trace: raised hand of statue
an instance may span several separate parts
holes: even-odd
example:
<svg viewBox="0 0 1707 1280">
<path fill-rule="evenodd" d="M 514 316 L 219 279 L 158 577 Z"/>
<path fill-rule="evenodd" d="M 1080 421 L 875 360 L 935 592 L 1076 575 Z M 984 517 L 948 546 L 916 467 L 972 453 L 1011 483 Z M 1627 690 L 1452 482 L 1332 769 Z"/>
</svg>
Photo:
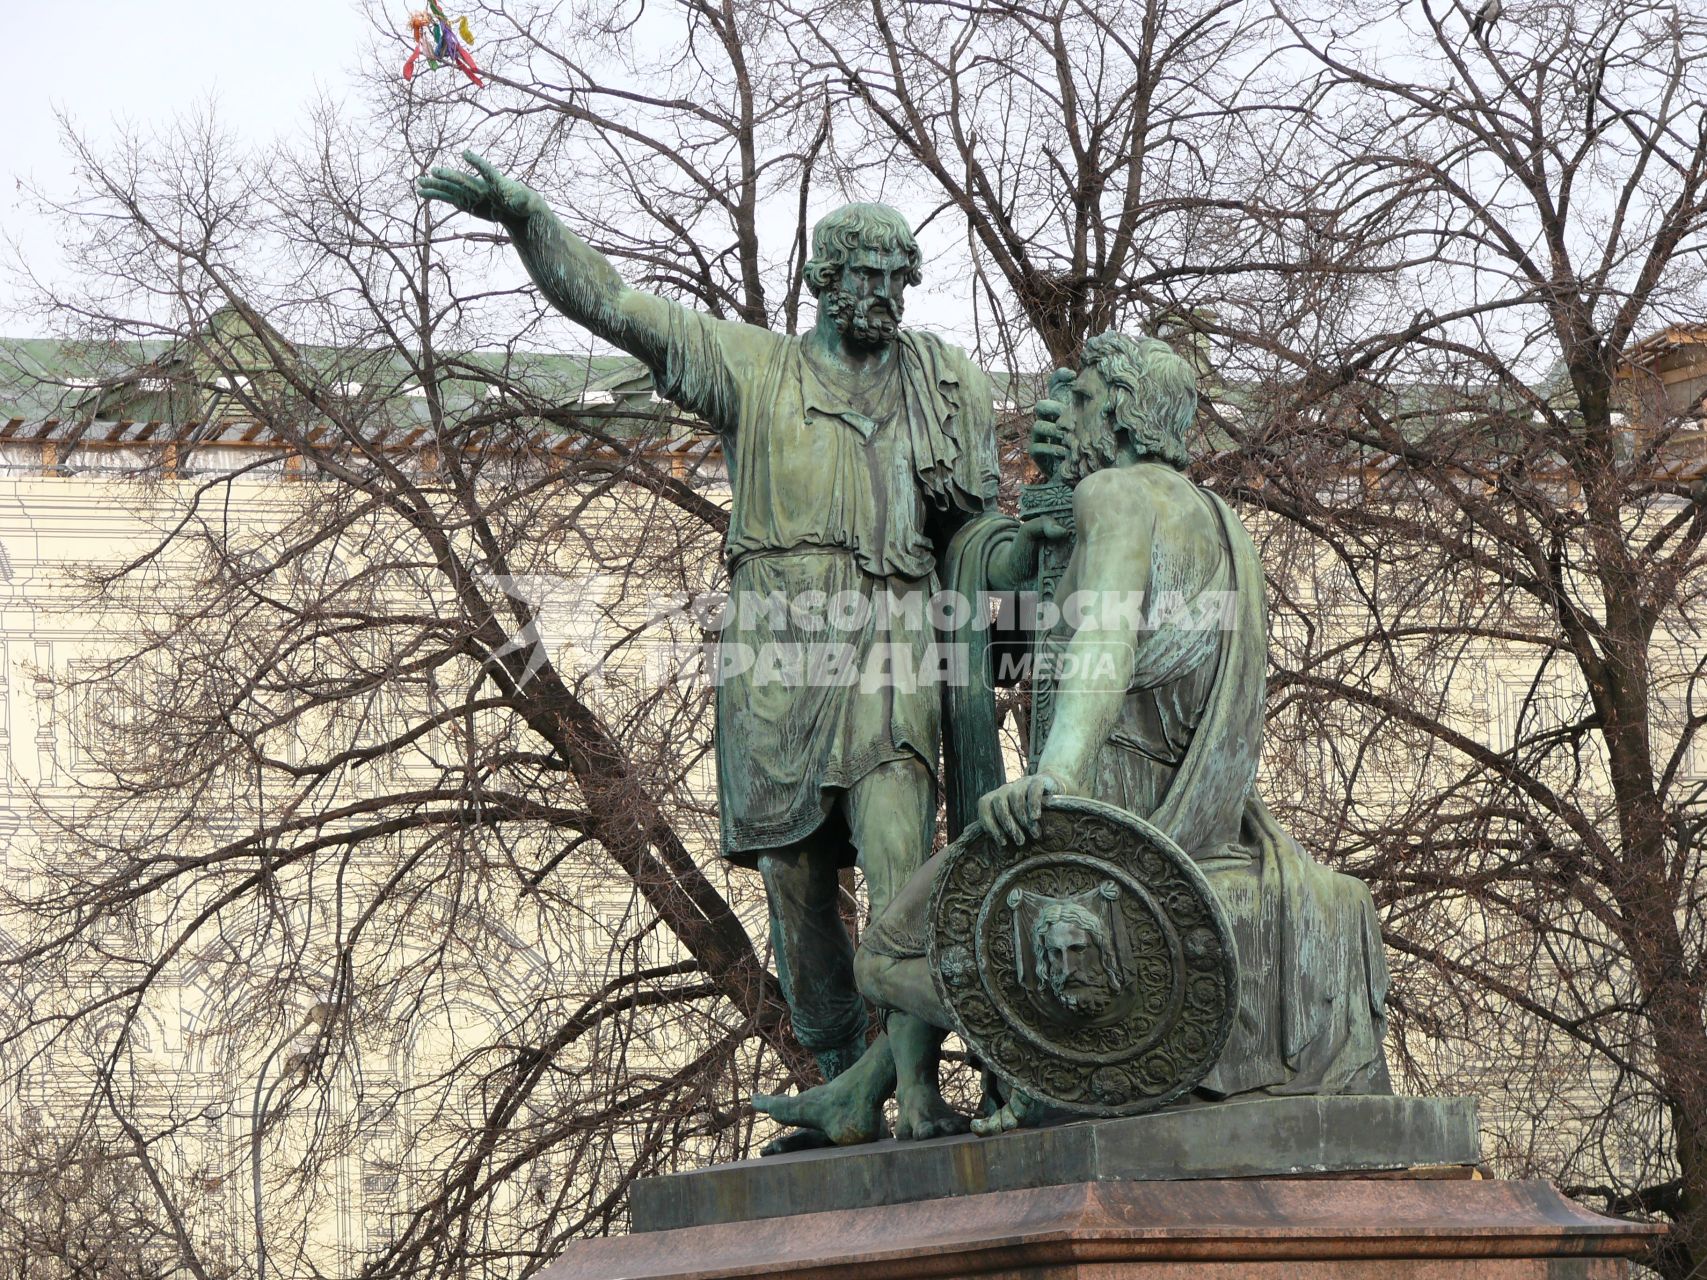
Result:
<svg viewBox="0 0 1707 1280">
<path fill-rule="evenodd" d="M 1067 428 L 1059 421 L 1067 413 L 1068 405 L 1064 398 L 1078 375 L 1072 369 L 1057 369 L 1046 384 L 1045 397 L 1034 405 L 1034 420 L 1029 451 L 1030 455 L 1043 474 L 1046 482 L 1054 478 L 1056 470 L 1069 453 L 1067 443 Z"/>
<path fill-rule="evenodd" d="M 463 152 L 463 159 L 476 171 L 471 174 L 444 167 L 436 167 L 416 180 L 417 192 L 423 199 L 442 201 L 474 216 L 512 228 L 524 224 L 533 213 L 546 211 L 547 207 L 542 197 L 524 184 L 505 176 L 482 157 L 470 150 Z"/>
<path fill-rule="evenodd" d="M 671 305 L 652 295 L 627 290 L 611 263 L 553 215 L 544 198 L 523 183 L 507 177 L 474 151 L 462 152 L 473 173 L 438 166 L 417 179 L 417 191 L 424 200 L 445 202 L 460 210 L 503 226 L 533 281 L 553 307 L 602 338 L 641 359 L 656 371 L 663 360 Z"/>
</svg>

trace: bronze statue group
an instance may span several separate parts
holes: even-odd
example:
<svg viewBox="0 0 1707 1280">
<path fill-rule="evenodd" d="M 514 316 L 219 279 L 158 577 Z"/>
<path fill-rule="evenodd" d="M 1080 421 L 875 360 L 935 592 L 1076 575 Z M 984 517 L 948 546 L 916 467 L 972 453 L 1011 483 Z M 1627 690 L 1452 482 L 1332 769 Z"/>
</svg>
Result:
<svg viewBox="0 0 1707 1280">
<path fill-rule="evenodd" d="M 434 168 L 419 192 L 504 226 L 544 295 L 563 313 L 648 365 L 662 394 L 723 435 L 733 493 L 726 547 L 731 595 L 844 603 L 838 641 L 856 679 L 776 680 L 764 664 L 729 664 L 717 686 L 717 768 L 724 857 L 759 870 L 767 892 L 773 956 L 800 1042 L 815 1053 L 827 1083 L 795 1096 L 755 1096 L 754 1106 L 793 1127 L 772 1149 L 883 1137 L 891 1096 L 898 1138 L 1001 1132 L 1062 1110 L 1106 1114 L 1240 1095 L 1389 1092 L 1382 1045 L 1387 974 L 1373 902 L 1363 883 L 1312 862 L 1265 806 L 1256 787 L 1264 714 L 1266 619 L 1261 561 L 1237 515 L 1185 473 L 1199 396 L 1192 368 L 1161 341 L 1111 332 L 1088 339 L 1076 369 L 1058 371 L 1035 410 L 1031 450 L 1061 514 L 1018 520 L 998 513 L 992 382 L 961 349 L 902 325 L 905 291 L 921 278 L 920 252 L 905 218 L 885 205 L 848 204 L 817 223 L 805 279 L 819 305 L 815 326 L 798 337 L 709 316 L 625 286 L 609 263 L 556 218 L 537 194 L 468 153 L 473 173 Z M 992 653 L 1004 643 L 1053 660 L 1035 668 L 1030 768 L 1007 782 L 994 714 Z M 893 605 L 946 591 L 978 602 L 1040 592 L 1056 605 L 1029 636 Z M 978 1119 L 956 1113 L 939 1092 L 940 1045 L 957 1030 L 991 1069 L 992 1100 Z M 720 641 L 745 649 L 821 644 L 819 621 L 787 612 L 734 618 Z M 840 917 L 838 872 L 859 865 L 872 913 L 856 953 Z M 932 856 L 941 791 L 953 842 Z M 883 1012 L 872 1040 L 867 1003 Z"/>
</svg>

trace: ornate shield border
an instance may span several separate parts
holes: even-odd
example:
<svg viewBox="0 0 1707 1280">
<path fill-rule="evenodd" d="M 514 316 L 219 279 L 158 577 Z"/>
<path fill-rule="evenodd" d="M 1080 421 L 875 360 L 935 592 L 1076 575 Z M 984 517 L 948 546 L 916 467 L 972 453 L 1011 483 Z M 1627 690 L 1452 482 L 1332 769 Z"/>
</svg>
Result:
<svg viewBox="0 0 1707 1280">
<path fill-rule="evenodd" d="M 1004 1082 L 1056 1107 L 1092 1115 L 1132 1115 L 1167 1105 L 1189 1091 L 1212 1069 L 1224 1047 L 1237 1009 L 1237 958 L 1231 929 L 1221 904 L 1194 862 L 1165 833 L 1127 811 L 1083 797 L 1052 797 L 1045 801 L 1041 836 L 1016 850 L 998 845 L 976 824 L 948 849 L 933 889 L 927 953 L 936 989 L 962 1039 Z M 1091 910 L 1106 903 L 1112 954 L 1100 957 L 1108 970 L 1125 970 L 1126 992 L 1110 1012 L 1088 1019 L 1072 1018 L 1050 1003 L 1030 967 L 1023 923 L 1028 903 L 1069 901 Z M 1066 898 L 1047 898 L 1027 886 L 1074 890 Z"/>
</svg>

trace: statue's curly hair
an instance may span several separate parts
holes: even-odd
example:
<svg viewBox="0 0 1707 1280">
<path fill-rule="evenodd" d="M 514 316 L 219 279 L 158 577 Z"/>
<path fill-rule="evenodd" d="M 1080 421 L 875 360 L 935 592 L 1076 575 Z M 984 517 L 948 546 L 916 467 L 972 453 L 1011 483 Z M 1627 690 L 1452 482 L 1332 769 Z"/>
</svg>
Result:
<svg viewBox="0 0 1707 1280">
<path fill-rule="evenodd" d="M 1101 945 L 1108 945 L 1109 933 L 1106 921 L 1081 903 L 1063 899 L 1056 899 L 1048 902 L 1038 912 L 1032 924 L 1033 942 L 1040 947 L 1042 937 L 1050 926 L 1057 923 L 1067 923 L 1077 925 L 1093 935 Z"/>
<path fill-rule="evenodd" d="M 1077 442 L 1085 455 L 1095 459 L 1099 467 L 1113 463 L 1122 434 L 1135 446 L 1140 455 L 1162 461 L 1182 471 L 1190 464 L 1185 439 L 1194 421 L 1198 403 L 1196 377 L 1190 365 L 1164 342 L 1154 338 L 1132 339 L 1111 330 L 1087 339 L 1080 363 L 1096 369 L 1110 390 L 1109 411 L 1099 426 Z"/>
<path fill-rule="evenodd" d="M 834 210 L 818 221 L 813 230 L 812 256 L 804 267 L 804 280 L 814 298 L 836 284 L 849 257 L 857 249 L 903 253 L 908 261 L 907 284 L 918 285 L 922 278 L 920 266 L 921 254 L 910 227 L 902 215 L 890 206 L 876 203 L 851 203 Z"/>
</svg>

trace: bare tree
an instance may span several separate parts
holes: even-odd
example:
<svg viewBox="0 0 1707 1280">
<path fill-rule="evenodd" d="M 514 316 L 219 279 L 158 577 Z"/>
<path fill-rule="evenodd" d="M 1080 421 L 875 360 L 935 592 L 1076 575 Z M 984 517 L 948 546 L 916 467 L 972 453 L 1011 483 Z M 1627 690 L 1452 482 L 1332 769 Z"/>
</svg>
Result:
<svg viewBox="0 0 1707 1280">
<path fill-rule="evenodd" d="M 715 453 L 643 394 L 587 414 L 565 411 L 577 394 L 512 346 L 472 356 L 486 299 L 447 289 L 442 241 L 409 193 L 412 176 L 446 149 L 447 114 L 425 109 L 389 153 L 328 117 L 305 154 L 241 155 L 208 124 L 80 158 L 87 293 L 57 304 L 121 346 L 150 338 L 147 363 L 195 405 L 218 390 L 220 412 L 176 421 L 162 472 L 130 498 L 158 527 L 133 553 L 88 568 L 73 610 L 98 610 L 128 641 L 54 674 L 75 716 L 76 822 L 59 794 L 42 795 L 33 869 L 5 906 L 19 944 L 3 963 L 18 996 L 3 1041 L 13 1099 L 23 1102 L 55 1063 L 57 1141 L 128 1151 L 134 1172 L 206 1167 L 248 1237 L 233 1252 L 245 1274 L 478 1275 L 544 1263 L 567 1238 L 620 1223 L 628 1182 L 682 1159 L 745 1155 L 753 1131 L 747 1093 L 811 1070 L 788 1034 L 785 1003 L 743 925 L 741 892 L 706 855 L 716 811 L 704 781 L 711 704 L 697 667 L 700 621 L 679 605 L 717 586 L 724 512 L 692 474 Z M 182 998 L 237 1107 L 209 1134 L 194 1122 L 202 1103 L 115 1082 L 162 1070 L 147 1029 Z M 329 1263 L 312 1233 L 349 1162 L 363 1161 L 370 1250 Z M 139 1184 L 177 1229 L 158 1241 L 189 1274 L 212 1274 L 219 1237 L 190 1220 L 183 1178 L 164 1172 Z M 545 615 L 565 588 L 599 633 L 566 650 Z M 68 424 L 58 445 L 68 459 L 105 429 L 89 421 Z M 73 1045 L 89 1055 L 81 1085 L 64 1077 Z M 708 254 L 704 295 L 729 286 Z"/>
<path fill-rule="evenodd" d="M 794 9 L 815 39 L 805 49 L 813 69 L 831 73 L 859 110 L 854 156 L 923 188 L 941 202 L 937 213 L 963 228 L 973 276 L 971 325 L 988 360 L 1015 373 L 1037 374 L 1043 361 L 1072 361 L 1086 335 L 1149 318 L 1177 283 L 1260 268 L 1248 231 L 1226 213 L 1246 208 L 1251 161 L 1287 126 L 1282 109 L 1252 81 L 1262 64 L 1264 14 L 1242 0 L 1128 3 L 899 3 L 795 5 Z"/>
<path fill-rule="evenodd" d="M 1707 1040 L 1701 878 L 1701 598 L 1707 510 L 1697 404 L 1668 404 L 1642 376 L 1645 333 L 1707 314 L 1707 24 L 1669 5 L 1511 7 L 1498 25 L 1472 36 L 1458 7 L 1408 6 L 1315 18 L 1283 10 L 1315 121 L 1294 186 L 1270 191 L 1302 216 L 1274 224 L 1296 264 L 1246 306 L 1221 305 L 1210 328 L 1229 343 L 1228 376 L 1251 390 L 1220 422 L 1237 447 L 1217 460 L 1220 482 L 1283 522 L 1274 537 L 1298 554 L 1268 558 L 1301 571 L 1276 584 L 1283 635 L 1271 684 L 1277 734 L 1293 752 L 1294 822 L 1375 884 L 1397 957 L 1396 1049 L 1425 1084 L 1467 1087 L 1489 1098 L 1502 1168 L 1550 1175 L 1615 1210 L 1667 1216 L 1677 1233 L 1650 1264 L 1679 1279 L 1707 1268 Z"/>
<path fill-rule="evenodd" d="M 1673 4 L 1516 6 L 1476 34 L 1459 5 L 1360 4 L 1323 13 L 1210 4 L 906 5 L 811 9 L 819 54 L 865 111 L 865 146 L 922 172 L 967 232 L 992 317 L 1064 360 L 1098 327 L 1144 321 L 1205 362 L 1207 481 L 1244 503 L 1269 542 L 1276 610 L 1270 787 L 1311 849 L 1374 883 L 1400 964 L 1395 1051 L 1415 1084 L 1484 1094 L 1501 1169 L 1548 1174 L 1617 1211 L 1661 1214 L 1679 1229 L 1652 1264 L 1676 1278 L 1707 1269 L 1707 1046 L 1704 1028 L 1700 616 L 1707 495 L 1698 403 L 1668 401 L 1648 375 L 1645 335 L 1707 316 L 1707 23 Z"/>
<path fill-rule="evenodd" d="M 7 1246 L 0 1254 L 0 1274 L 12 1280 L 42 1277 L 59 1280 L 99 1277 L 103 1280 L 164 1280 L 183 1273 L 175 1231 L 179 1223 L 163 1218 L 148 1178 L 156 1173 L 134 1147 L 105 1148 L 59 1136 L 28 1114 L 8 1129 L 4 1190 L 0 1195 L 0 1238 Z M 196 1211 L 207 1201 L 190 1187 L 179 1202 Z M 231 1273 L 211 1255 L 205 1273 L 216 1278 Z"/>
<path fill-rule="evenodd" d="M 1269 793 L 1313 852 L 1372 881 L 1399 961 L 1394 1051 L 1413 1084 L 1486 1095 L 1497 1162 L 1679 1225 L 1654 1267 L 1678 1280 L 1707 1266 L 1699 597 L 1707 513 L 1693 413 L 1643 392 L 1644 334 L 1702 317 L 1707 181 L 1703 20 L 1665 5 L 1511 6 L 1476 36 L 1459 7 L 1367 4 L 1321 16 L 1223 3 L 871 4 L 678 4 L 661 27 L 618 7 L 577 28 L 548 11 L 492 14 L 491 93 L 382 93 L 370 127 L 325 122 L 312 152 L 240 158 L 211 129 L 82 161 L 87 290 L 55 302 L 113 340 L 170 339 L 198 390 L 216 387 L 258 431 L 254 467 L 289 466 L 267 519 L 238 529 L 225 512 L 252 492 L 242 474 L 192 475 L 229 433 L 196 423 L 173 458 L 180 479 L 150 492 L 161 537 L 86 585 L 138 638 L 72 685 L 111 709 L 85 721 L 79 819 L 42 848 L 34 892 L 6 908 L 28 941 L 7 963 L 22 1011 L 5 1044 L 25 1095 L 30 1065 L 74 1040 L 97 1051 L 64 1140 L 133 1152 L 142 1192 L 174 1207 L 184 1231 L 149 1240 L 212 1272 L 217 1231 L 157 1169 L 208 1165 L 268 1269 L 311 1274 L 277 1216 L 307 1222 L 341 1152 L 367 1160 L 365 1205 L 388 1205 L 367 1275 L 505 1275 L 540 1263 L 569 1235 L 609 1229 L 636 1174 L 746 1151 L 752 1083 L 808 1070 L 789 1047 L 782 1004 L 741 922 L 743 886 L 701 863 L 712 812 L 695 778 L 709 723 L 696 685 L 583 670 L 533 640 L 542 622 L 521 583 L 603 573 L 615 655 L 692 639 L 693 619 L 646 603 L 713 587 L 722 511 L 698 481 L 686 427 L 647 403 L 570 413 L 521 346 L 558 337 L 512 276 L 457 291 L 496 260 L 482 235 L 448 241 L 406 197 L 407 180 L 472 136 L 563 204 L 642 282 L 730 316 L 795 328 L 805 230 L 821 189 L 915 194 L 965 231 L 971 320 L 986 361 L 1017 376 L 1072 357 L 1089 331 L 1148 322 L 1193 349 L 1207 372 L 1205 479 L 1244 504 L 1269 545 L 1275 625 Z M 200 983 L 243 1110 L 208 1124 L 140 1087 L 149 1005 L 186 972 Z"/>
</svg>

